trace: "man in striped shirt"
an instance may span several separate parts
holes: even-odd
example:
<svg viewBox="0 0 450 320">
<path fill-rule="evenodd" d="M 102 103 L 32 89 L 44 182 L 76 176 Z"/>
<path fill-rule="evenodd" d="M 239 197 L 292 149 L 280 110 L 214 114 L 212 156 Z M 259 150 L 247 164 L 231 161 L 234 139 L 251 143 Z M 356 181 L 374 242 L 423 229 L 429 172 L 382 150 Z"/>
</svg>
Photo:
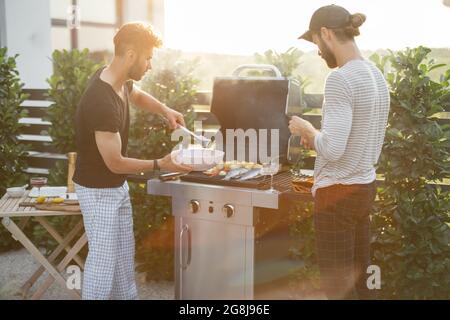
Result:
<svg viewBox="0 0 450 320">
<path fill-rule="evenodd" d="M 390 102 L 388 89 L 382 73 L 370 62 L 363 58 L 354 40 L 366 18 L 362 13 L 351 14 L 344 8 L 334 5 L 330 5 L 318 9 L 312 16 L 309 29 L 300 38 L 312 42 L 318 46 L 319 54 L 330 68 L 338 68 L 330 73 L 326 81 L 324 94 L 322 127 L 320 131 L 314 128 L 311 123 L 299 117 L 292 117 L 289 125 L 292 134 L 301 136 L 302 143 L 305 147 L 314 149 L 317 154 L 314 172 L 314 184 L 312 191 L 315 201 L 314 221 L 316 236 L 318 262 L 320 267 L 322 288 L 329 299 L 338 299 L 353 298 L 368 299 L 374 296 L 367 286 L 367 268 L 370 262 L 370 214 L 376 193 L 375 182 L 376 175 L 375 168 L 382 148 L 389 111 Z"/>
</svg>

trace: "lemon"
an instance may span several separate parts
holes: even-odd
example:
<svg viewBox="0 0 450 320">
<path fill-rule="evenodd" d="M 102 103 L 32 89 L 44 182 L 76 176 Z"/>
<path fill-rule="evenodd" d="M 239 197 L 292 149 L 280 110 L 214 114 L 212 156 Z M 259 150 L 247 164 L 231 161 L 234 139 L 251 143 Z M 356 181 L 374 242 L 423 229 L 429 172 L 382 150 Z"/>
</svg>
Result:
<svg viewBox="0 0 450 320">
<path fill-rule="evenodd" d="M 57 204 L 63 203 L 64 201 L 64 199 L 60 197 L 59 197 L 52 199 L 52 203 Z"/>
<path fill-rule="evenodd" d="M 41 204 L 45 202 L 46 198 L 47 197 L 41 196 L 40 196 L 36 198 L 36 203 Z"/>
</svg>

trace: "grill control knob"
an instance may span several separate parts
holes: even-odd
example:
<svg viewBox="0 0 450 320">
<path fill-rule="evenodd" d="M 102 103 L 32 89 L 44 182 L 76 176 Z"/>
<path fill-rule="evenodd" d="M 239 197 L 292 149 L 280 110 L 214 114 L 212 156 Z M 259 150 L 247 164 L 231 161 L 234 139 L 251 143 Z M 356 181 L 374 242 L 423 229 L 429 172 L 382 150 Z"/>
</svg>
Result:
<svg viewBox="0 0 450 320">
<path fill-rule="evenodd" d="M 190 212 L 194 214 L 198 212 L 200 208 L 200 202 L 197 200 L 191 200 L 189 205 L 190 207 Z"/>
<path fill-rule="evenodd" d="M 235 209 L 233 205 L 229 204 L 225 204 L 222 210 L 223 210 L 224 216 L 228 218 L 230 218 L 234 215 Z"/>
</svg>

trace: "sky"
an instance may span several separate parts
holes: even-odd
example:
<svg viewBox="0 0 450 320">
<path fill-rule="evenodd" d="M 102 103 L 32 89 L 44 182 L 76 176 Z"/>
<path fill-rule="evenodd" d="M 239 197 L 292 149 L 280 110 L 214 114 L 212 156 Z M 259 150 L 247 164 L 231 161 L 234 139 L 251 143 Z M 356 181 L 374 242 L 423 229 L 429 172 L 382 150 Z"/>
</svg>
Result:
<svg viewBox="0 0 450 320">
<path fill-rule="evenodd" d="M 336 0 L 332 1 L 314 0 L 165 0 L 165 24 L 164 39 L 165 47 L 193 52 L 208 52 L 245 55 L 272 49 L 282 52 L 291 47 L 296 47 L 305 52 L 316 50 L 314 45 L 302 40 L 297 40 L 298 36 L 307 30 L 312 13 L 319 7 L 333 3 L 344 7 L 352 13 L 360 12 L 367 16 L 367 20 L 360 28 L 361 35 L 357 39 L 358 46 L 364 50 L 389 49 L 395 50 L 422 45 L 434 48 L 450 48 L 450 7 L 444 6 L 442 0 Z"/>
</svg>

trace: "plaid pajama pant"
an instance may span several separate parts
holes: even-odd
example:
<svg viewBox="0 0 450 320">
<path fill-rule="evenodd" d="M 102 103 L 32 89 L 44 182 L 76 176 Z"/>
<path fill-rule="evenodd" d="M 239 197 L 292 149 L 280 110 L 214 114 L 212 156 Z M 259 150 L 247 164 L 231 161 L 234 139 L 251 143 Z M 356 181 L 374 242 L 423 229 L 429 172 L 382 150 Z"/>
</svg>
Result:
<svg viewBox="0 0 450 320">
<path fill-rule="evenodd" d="M 367 288 L 367 268 L 370 263 L 370 215 L 376 193 L 375 182 L 368 184 L 340 185 L 340 184 L 318 189 L 315 196 L 314 224 L 316 236 L 316 245 L 318 261 L 321 277 L 321 286 L 328 299 L 370 299 L 375 298 L 374 291 Z"/>
<path fill-rule="evenodd" d="M 120 188 L 88 188 L 75 184 L 76 191 L 83 217 L 85 229 L 88 240 L 89 251 L 85 265 L 82 292 L 82 299 L 138 299 L 135 281 L 134 259 L 135 249 L 132 210 L 129 194 L 129 188 L 126 181 Z"/>
</svg>

